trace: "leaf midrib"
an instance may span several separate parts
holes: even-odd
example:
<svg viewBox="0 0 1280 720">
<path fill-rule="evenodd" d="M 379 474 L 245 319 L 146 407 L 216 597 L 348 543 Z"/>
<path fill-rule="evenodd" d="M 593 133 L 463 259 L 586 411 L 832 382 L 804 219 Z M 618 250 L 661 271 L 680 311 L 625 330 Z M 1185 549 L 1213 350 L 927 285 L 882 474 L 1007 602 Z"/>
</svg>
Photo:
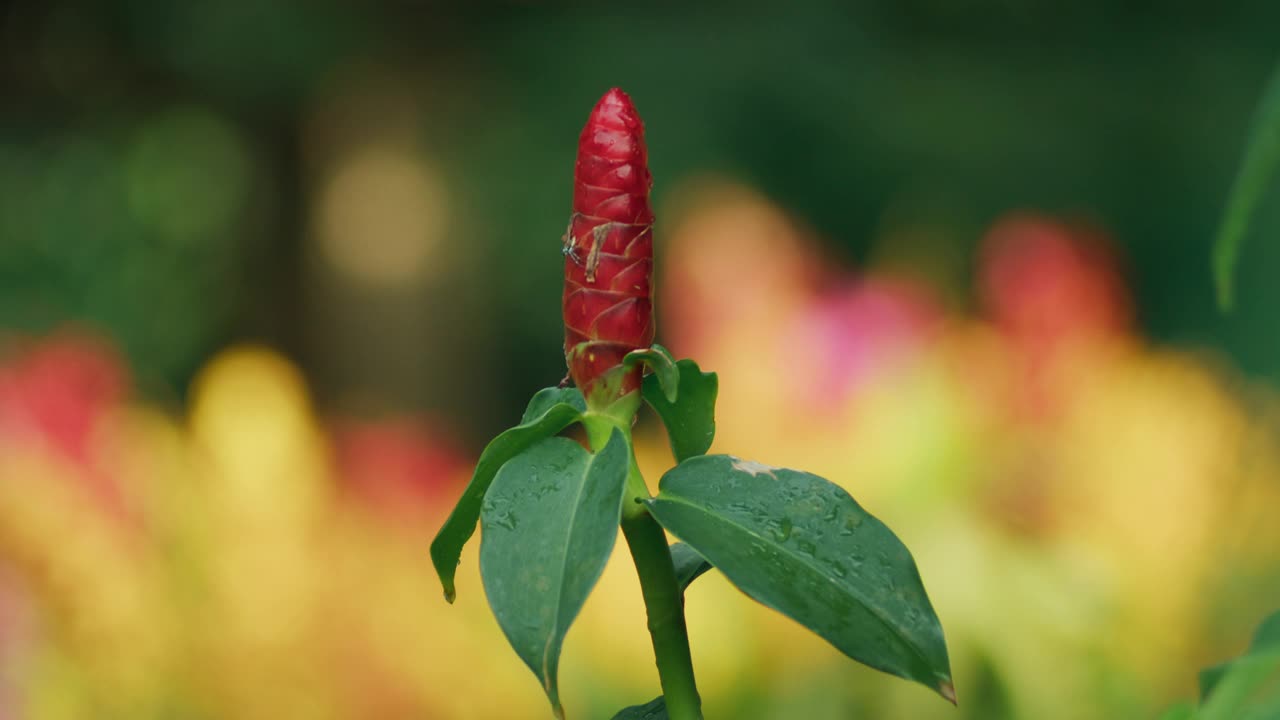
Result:
<svg viewBox="0 0 1280 720">
<path fill-rule="evenodd" d="M 519 453 L 509 456 L 483 475 L 478 473 L 481 464 L 495 462 L 492 457 L 486 458 L 486 452 L 505 436 L 509 438 L 518 432 L 532 431 L 547 422 L 553 412 L 560 413 L 559 407 L 567 407 L 576 414 L 563 419 L 563 423 L 556 429 L 542 428 L 547 437 L 553 436 L 575 421 L 581 412 L 569 403 L 557 402 L 537 417 L 500 433 L 482 451 L 472 477 L 429 548 L 433 562 L 442 579 L 448 578 L 449 585 L 455 581 L 457 565 L 462 549 L 474 534 L 481 512 L 481 504 L 486 493 L 502 467 Z M 533 440 L 523 445 L 526 449 L 536 444 L 539 440 Z M 555 426 L 560 420 L 552 420 L 550 426 Z M 437 546 L 441 555 L 437 559 Z"/>
<path fill-rule="evenodd" d="M 548 693 L 552 692 L 550 685 L 550 676 L 548 670 L 549 653 L 556 640 L 560 628 L 561 612 L 566 592 L 566 579 L 568 567 L 569 545 L 580 509 L 580 501 L 588 484 L 587 479 L 595 463 L 609 446 L 607 441 L 605 445 L 597 454 L 588 454 L 588 460 L 583 469 L 578 490 L 575 494 L 571 512 L 567 524 L 559 580 L 557 584 L 557 598 L 555 618 L 551 627 L 551 632 L 544 646 L 542 663 L 544 686 Z M 558 690 L 556 690 L 556 704 L 559 705 Z"/>
<path fill-rule="evenodd" d="M 782 553 L 795 559 L 800 565 L 840 590 L 848 590 L 830 576 L 811 566 L 796 553 L 745 527 L 734 523 L 722 516 L 713 513 L 708 509 L 680 497 L 668 495 L 664 498 L 661 492 L 652 502 L 670 502 L 688 507 L 701 512 L 709 518 L 740 531 L 750 537 L 758 539 L 776 548 Z M 871 615 L 907 646 L 924 663 L 925 667 L 933 668 L 933 664 L 913 642 L 905 635 L 903 630 L 890 620 L 880 611 L 857 594 L 850 590 L 850 595 Z M 713 562 L 713 566 L 720 568 L 721 572 L 725 572 L 724 568 Z"/>
</svg>

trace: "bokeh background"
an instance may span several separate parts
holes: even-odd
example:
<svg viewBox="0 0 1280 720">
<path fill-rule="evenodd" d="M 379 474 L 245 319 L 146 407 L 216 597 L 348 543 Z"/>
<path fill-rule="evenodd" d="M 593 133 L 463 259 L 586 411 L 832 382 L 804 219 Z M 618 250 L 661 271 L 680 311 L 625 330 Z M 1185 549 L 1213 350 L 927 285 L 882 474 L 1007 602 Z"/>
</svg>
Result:
<svg viewBox="0 0 1280 720">
<path fill-rule="evenodd" d="M 842 484 L 912 547 L 949 639 L 960 705 L 857 665 L 709 574 L 687 596 L 693 651 L 709 718 L 1139 718 L 1195 694 L 1195 670 L 1241 651 L 1253 626 L 1280 602 L 1280 408 L 1275 276 L 1280 272 L 1280 203 L 1272 193 L 1242 262 L 1235 313 L 1218 313 L 1209 280 L 1208 250 L 1256 103 L 1276 60 L 1276 4 L 898 0 L 635 4 L 327 2 L 0 1 L 0 719 L 161 718 L 542 718 L 550 714 L 537 681 L 508 649 L 485 605 L 472 546 L 462 561 L 457 604 L 444 603 L 425 551 L 486 440 L 517 419 L 529 394 L 562 378 L 559 255 L 578 131 L 596 97 L 615 84 L 629 91 L 647 122 L 658 224 L 660 341 L 721 374 L 718 450 L 812 470 Z M 568 638 L 561 683 L 570 718 L 599 718 L 658 693 L 636 582 L 620 552 Z M 642 464 L 652 484 L 671 460 L 659 427 L 647 416 L 637 430 Z"/>
</svg>

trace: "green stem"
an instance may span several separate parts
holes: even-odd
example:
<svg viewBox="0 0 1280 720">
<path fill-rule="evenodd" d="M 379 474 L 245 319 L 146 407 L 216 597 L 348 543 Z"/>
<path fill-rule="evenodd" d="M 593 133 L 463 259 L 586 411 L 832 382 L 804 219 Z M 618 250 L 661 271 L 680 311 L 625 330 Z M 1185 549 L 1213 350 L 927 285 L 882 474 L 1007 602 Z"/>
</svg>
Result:
<svg viewBox="0 0 1280 720">
<path fill-rule="evenodd" d="M 582 423 L 586 431 L 591 448 L 597 452 L 605 446 L 615 428 L 623 432 L 630 448 L 631 444 L 630 416 L 623 420 L 618 416 L 596 412 L 588 412 L 583 417 Z M 647 486 L 639 470 L 633 450 L 630 450 L 630 469 L 627 481 L 627 489 L 622 511 L 624 520 L 643 514 L 648 514 L 641 502 L 650 497 Z"/>
<path fill-rule="evenodd" d="M 664 531 L 640 502 L 650 496 L 632 452 L 631 464 L 621 526 L 638 573 L 647 614 L 647 624 L 651 637 L 668 717 L 672 720 L 702 720 L 701 705 L 695 681 L 683 608 L 683 596 L 676 577 L 672 558 Z M 615 427 L 621 429 L 630 441 L 630 417 L 624 422 L 606 414 L 588 413 L 583 420 L 591 446 L 598 451 L 606 442 Z"/>
<path fill-rule="evenodd" d="M 651 636 L 668 716 L 672 720 L 702 720 L 701 705 L 695 681 L 683 608 L 683 597 L 676 578 L 669 548 L 662 528 L 647 511 L 635 517 L 623 519 L 621 526 L 639 576 L 648 618 L 648 628 Z"/>
</svg>

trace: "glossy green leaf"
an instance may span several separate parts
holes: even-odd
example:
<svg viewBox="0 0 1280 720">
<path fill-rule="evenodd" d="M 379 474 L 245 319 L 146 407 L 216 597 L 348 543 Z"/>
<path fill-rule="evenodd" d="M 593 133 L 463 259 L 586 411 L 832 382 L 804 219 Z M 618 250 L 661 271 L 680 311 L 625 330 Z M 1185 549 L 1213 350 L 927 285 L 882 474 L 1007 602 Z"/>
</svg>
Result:
<svg viewBox="0 0 1280 720">
<path fill-rule="evenodd" d="M 1229 310 L 1233 302 L 1234 288 L 1233 279 L 1242 244 L 1253 216 L 1280 169 L 1280 67 L 1272 77 L 1257 110 L 1241 164 L 1228 197 L 1225 211 L 1214 242 L 1213 263 L 1220 308 Z"/>
<path fill-rule="evenodd" d="M 674 403 L 678 400 L 680 372 L 673 357 L 667 349 L 655 343 L 652 347 L 628 353 L 624 359 L 624 365 L 630 366 L 638 362 L 644 362 L 653 371 L 651 376 L 667 402 Z"/>
<path fill-rule="evenodd" d="M 556 434 L 580 418 L 585 408 L 581 394 L 574 390 L 547 388 L 535 393 L 525 412 L 521 424 L 500 434 L 489 443 L 481 454 L 471 479 L 447 520 L 432 542 L 430 549 L 431 558 L 442 584 L 447 602 L 453 602 L 456 595 L 454 579 L 462 548 L 474 533 L 481 509 L 482 500 L 499 469 L 508 461 L 535 443 Z"/>
<path fill-rule="evenodd" d="M 662 393 L 658 381 L 652 376 L 645 378 L 642 390 L 643 397 L 655 410 L 665 425 L 674 456 L 678 463 L 692 457 L 704 454 L 711 447 L 715 434 L 715 405 L 718 392 L 718 379 L 715 373 L 702 372 L 693 360 L 683 359 L 676 363 L 679 373 L 678 401 L 672 402 Z"/>
<path fill-rule="evenodd" d="M 701 554 L 748 596 L 793 618 L 854 659 L 871 667 L 922 683 L 954 703 L 948 656 L 942 631 L 909 551 L 887 527 L 865 511 L 842 489 L 818 476 L 721 455 L 696 457 L 681 463 L 662 478 L 658 496 L 647 502 L 651 512 L 662 525 Z"/>
<path fill-rule="evenodd" d="M 699 576 L 710 570 L 713 566 L 686 543 L 675 543 L 670 548 L 676 576 L 678 582 L 682 592 Z"/>
<path fill-rule="evenodd" d="M 558 404 L 570 405 L 582 413 L 586 412 L 586 403 L 580 391 L 576 388 L 547 387 L 538 391 L 530 400 L 520 422 L 521 425 L 532 423 L 544 415 L 553 407 Z"/>
<path fill-rule="evenodd" d="M 560 653 L 564 637 L 603 570 L 616 542 L 630 457 L 628 443 L 622 432 L 616 429 L 600 453 L 593 455 L 567 438 L 547 438 L 503 465 L 483 501 L 480 558 L 481 575 L 490 607 L 513 648 L 541 681 L 556 714 L 561 715 L 557 676 Z"/>
<path fill-rule="evenodd" d="M 669 720 L 663 697 L 659 697 L 643 705 L 632 706 L 624 709 L 614 716 L 612 720 Z"/>
</svg>

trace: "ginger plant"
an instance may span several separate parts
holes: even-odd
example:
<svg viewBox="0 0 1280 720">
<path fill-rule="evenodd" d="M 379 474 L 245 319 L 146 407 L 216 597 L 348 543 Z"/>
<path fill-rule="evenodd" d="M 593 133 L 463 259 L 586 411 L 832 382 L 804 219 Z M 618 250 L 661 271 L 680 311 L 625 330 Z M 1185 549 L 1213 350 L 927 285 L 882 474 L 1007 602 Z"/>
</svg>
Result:
<svg viewBox="0 0 1280 720">
<path fill-rule="evenodd" d="M 873 668 L 926 685 L 953 703 L 955 694 L 942 630 L 910 553 L 900 540 L 840 487 L 816 475 L 726 455 L 706 455 L 713 441 L 717 377 L 687 358 L 677 361 L 654 340 L 651 183 L 642 123 L 628 95 L 614 88 L 595 105 L 580 136 L 570 222 L 563 240 L 566 382 L 534 394 L 519 424 L 500 434 L 484 449 L 468 486 L 431 546 L 431 556 L 450 602 L 455 598 L 454 578 L 462 547 L 481 525 L 480 571 L 489 604 L 514 650 L 540 680 L 556 716 L 565 717 L 558 691 L 558 661 L 565 635 L 606 565 L 621 526 L 639 577 L 662 690 L 654 701 L 622 710 L 615 718 L 693 720 L 702 717 L 683 611 L 685 587 L 702 573 L 714 567 L 746 595 L 796 620 L 850 657 Z M 662 476 L 656 496 L 651 494 L 633 457 L 631 428 L 642 401 L 651 405 L 665 426 L 677 465 Z M 584 427 L 590 450 L 558 434 L 575 423 Z M 683 542 L 668 546 L 667 531 Z"/>
</svg>

